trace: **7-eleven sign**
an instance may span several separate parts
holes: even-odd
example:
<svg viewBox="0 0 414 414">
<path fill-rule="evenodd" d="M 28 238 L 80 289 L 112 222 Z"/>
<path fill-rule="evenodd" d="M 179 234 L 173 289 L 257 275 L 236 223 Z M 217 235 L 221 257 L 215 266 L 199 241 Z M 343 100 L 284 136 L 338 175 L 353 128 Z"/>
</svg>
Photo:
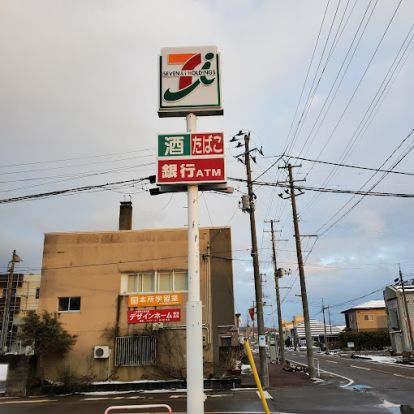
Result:
<svg viewBox="0 0 414 414">
<path fill-rule="evenodd" d="M 207 46 L 203 47 L 162 48 L 160 60 L 160 70 L 159 111 L 158 113 L 160 117 L 184 116 L 189 113 L 193 113 L 197 115 L 223 115 L 223 110 L 221 106 L 220 77 L 219 68 L 219 55 L 215 46 Z"/>
</svg>

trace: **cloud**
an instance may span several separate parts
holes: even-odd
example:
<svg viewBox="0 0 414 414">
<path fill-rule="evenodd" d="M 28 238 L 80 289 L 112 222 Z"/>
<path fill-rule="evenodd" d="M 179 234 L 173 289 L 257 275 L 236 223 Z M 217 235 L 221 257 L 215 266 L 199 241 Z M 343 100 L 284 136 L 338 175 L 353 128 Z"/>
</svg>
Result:
<svg viewBox="0 0 414 414">
<path fill-rule="evenodd" d="M 221 50 L 224 117 L 205 117 L 198 120 L 199 130 L 223 130 L 228 138 L 242 128 L 252 131 L 252 146 L 262 146 L 266 155 L 280 154 L 284 148 L 308 67 L 326 2 L 222 1 L 207 2 L 184 0 L 146 2 L 131 0 L 116 2 L 98 0 L 62 2 L 47 0 L 23 3 L 5 0 L 0 15 L 0 53 L 2 57 L 0 111 L 0 198 L 148 176 L 154 172 L 156 134 L 163 132 L 182 132 L 185 127 L 184 119 L 158 119 L 157 114 L 157 61 L 161 47 L 214 44 Z M 361 291 L 369 291 L 391 278 L 395 263 L 400 262 L 408 269 L 414 268 L 411 251 L 413 228 L 407 199 L 373 200 L 367 198 L 318 242 L 306 266 L 309 299 L 317 313 L 322 294 L 328 304 L 358 296 Z M 29 267 L 40 267 L 44 232 L 108 230 L 117 228 L 119 201 L 131 197 L 134 204 L 134 227 L 183 227 L 186 222 L 186 194 L 150 197 L 146 187 L 127 188 L 21 203 L 0 205 L 0 265 L 6 266 L 13 248 L 17 249 Z M 307 137 L 328 92 L 366 5 L 358 2 L 321 81 L 293 155 L 315 158 L 326 143 L 357 83 L 396 5 L 391 3 L 379 3 L 336 99 L 317 134 L 307 142 Z M 412 128 L 411 100 L 413 61 L 411 55 L 395 81 L 376 117 L 345 160 L 350 163 L 378 167 Z M 235 188 L 234 194 L 226 196 L 208 193 L 200 198 L 200 221 L 202 225 L 231 225 L 234 255 L 247 261 L 234 262 L 236 305 L 241 314 L 254 299 L 253 276 L 249 250 L 251 245 L 249 218 L 238 209 L 238 201 L 246 189 L 244 183 L 230 182 Z M 352 136 L 411 25 L 414 5 L 407 1 L 402 6 L 353 102 L 320 158 L 334 162 L 341 159 Z M 279 219 L 280 237 L 290 240 L 279 245 L 278 262 L 282 267 L 296 269 L 296 262 L 290 204 L 277 197 L 277 188 L 256 188 L 256 220 L 262 272 L 266 273 L 265 293 L 274 304 L 274 290 L 267 219 Z M 348 196 L 327 194 L 315 196 L 308 192 L 297 199 L 302 234 L 313 234 L 348 200 Z M 338 188 L 357 188 L 369 177 L 368 173 L 337 168 L 327 186 Z M 283 279 L 283 291 L 285 316 L 301 313 L 297 278 L 291 276 Z M 321 186 L 332 169 L 303 162 L 302 169 L 295 168 L 295 178 L 307 178 L 307 184 Z M 228 176 L 245 177 L 245 168 L 232 157 L 239 152 L 227 145 Z M 410 181 L 390 174 L 381 186 L 384 191 L 400 188 L 409 191 Z M 275 159 L 258 157 L 258 164 L 252 164 L 254 178 L 272 164 Z M 286 173 L 275 166 L 264 177 L 270 181 L 286 180 Z M 326 38 L 328 25 L 324 26 L 318 51 Z M 398 167 L 410 171 L 411 157 Z M 311 243 L 303 239 L 304 254 L 310 250 Z M 332 5 L 327 14 L 327 23 L 333 21 Z M 313 69 L 321 56 L 316 52 Z"/>
</svg>

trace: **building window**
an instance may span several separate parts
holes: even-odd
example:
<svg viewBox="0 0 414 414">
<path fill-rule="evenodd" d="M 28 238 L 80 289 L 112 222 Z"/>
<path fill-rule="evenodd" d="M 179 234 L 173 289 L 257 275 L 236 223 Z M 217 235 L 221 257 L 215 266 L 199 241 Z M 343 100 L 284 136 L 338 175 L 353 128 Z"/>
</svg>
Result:
<svg viewBox="0 0 414 414">
<path fill-rule="evenodd" d="M 175 273 L 174 271 L 174 291 L 187 291 L 188 289 L 188 281 L 187 272 L 180 271 L 176 271 Z"/>
<path fill-rule="evenodd" d="M 374 319 L 374 315 L 364 315 L 364 320 L 369 321 L 373 321 Z"/>
<path fill-rule="evenodd" d="M 173 291 L 173 272 L 159 272 L 158 275 L 159 279 L 158 280 L 158 291 L 161 292 L 169 292 Z"/>
<path fill-rule="evenodd" d="M 132 274 L 128 275 L 128 292 L 138 292 L 140 293 L 145 292 L 151 293 L 155 292 L 155 278 L 153 273 L 147 272 L 142 272 L 144 273 Z"/>
<path fill-rule="evenodd" d="M 59 312 L 63 312 L 80 311 L 81 298 L 79 297 L 62 297 L 58 298 L 58 308 Z"/>
<path fill-rule="evenodd" d="M 132 336 L 130 337 L 117 337 L 115 347 L 115 366 L 143 366 L 154 365 L 156 360 L 156 336 Z"/>
<path fill-rule="evenodd" d="M 161 271 L 159 272 L 144 272 L 125 275 L 126 279 L 121 279 L 121 293 L 145 293 L 168 292 L 176 292 L 188 290 L 188 281 L 187 272 L 183 271 Z"/>
<path fill-rule="evenodd" d="M 38 288 L 40 287 L 36 288 L 35 295 L 35 299 L 39 299 L 40 295 L 40 288 Z"/>
</svg>

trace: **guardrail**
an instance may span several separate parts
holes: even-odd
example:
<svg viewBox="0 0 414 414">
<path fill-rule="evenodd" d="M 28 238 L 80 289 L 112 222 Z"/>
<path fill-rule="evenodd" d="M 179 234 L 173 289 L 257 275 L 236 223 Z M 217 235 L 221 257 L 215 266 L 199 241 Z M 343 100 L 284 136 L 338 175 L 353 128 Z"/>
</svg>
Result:
<svg viewBox="0 0 414 414">
<path fill-rule="evenodd" d="M 138 405 L 118 406 L 113 406 L 109 407 L 105 410 L 104 414 L 109 414 L 110 412 L 123 410 L 124 411 L 136 410 L 154 408 L 163 408 L 167 409 L 169 414 L 173 414 L 171 407 L 165 404 L 150 404 L 148 405 Z"/>
</svg>

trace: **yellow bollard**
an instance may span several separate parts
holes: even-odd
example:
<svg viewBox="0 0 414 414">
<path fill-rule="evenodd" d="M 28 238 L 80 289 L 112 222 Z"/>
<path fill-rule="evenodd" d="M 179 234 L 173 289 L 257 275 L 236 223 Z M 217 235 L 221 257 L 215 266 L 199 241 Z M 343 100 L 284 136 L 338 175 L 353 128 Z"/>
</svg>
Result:
<svg viewBox="0 0 414 414">
<path fill-rule="evenodd" d="M 246 339 L 244 342 L 244 344 L 248 357 L 253 373 L 254 377 L 260 396 L 264 410 L 265 414 L 270 414 L 266 399 L 264 395 L 259 376 L 257 372 L 256 366 L 254 362 L 253 356 L 250 348 L 249 341 Z"/>
</svg>

